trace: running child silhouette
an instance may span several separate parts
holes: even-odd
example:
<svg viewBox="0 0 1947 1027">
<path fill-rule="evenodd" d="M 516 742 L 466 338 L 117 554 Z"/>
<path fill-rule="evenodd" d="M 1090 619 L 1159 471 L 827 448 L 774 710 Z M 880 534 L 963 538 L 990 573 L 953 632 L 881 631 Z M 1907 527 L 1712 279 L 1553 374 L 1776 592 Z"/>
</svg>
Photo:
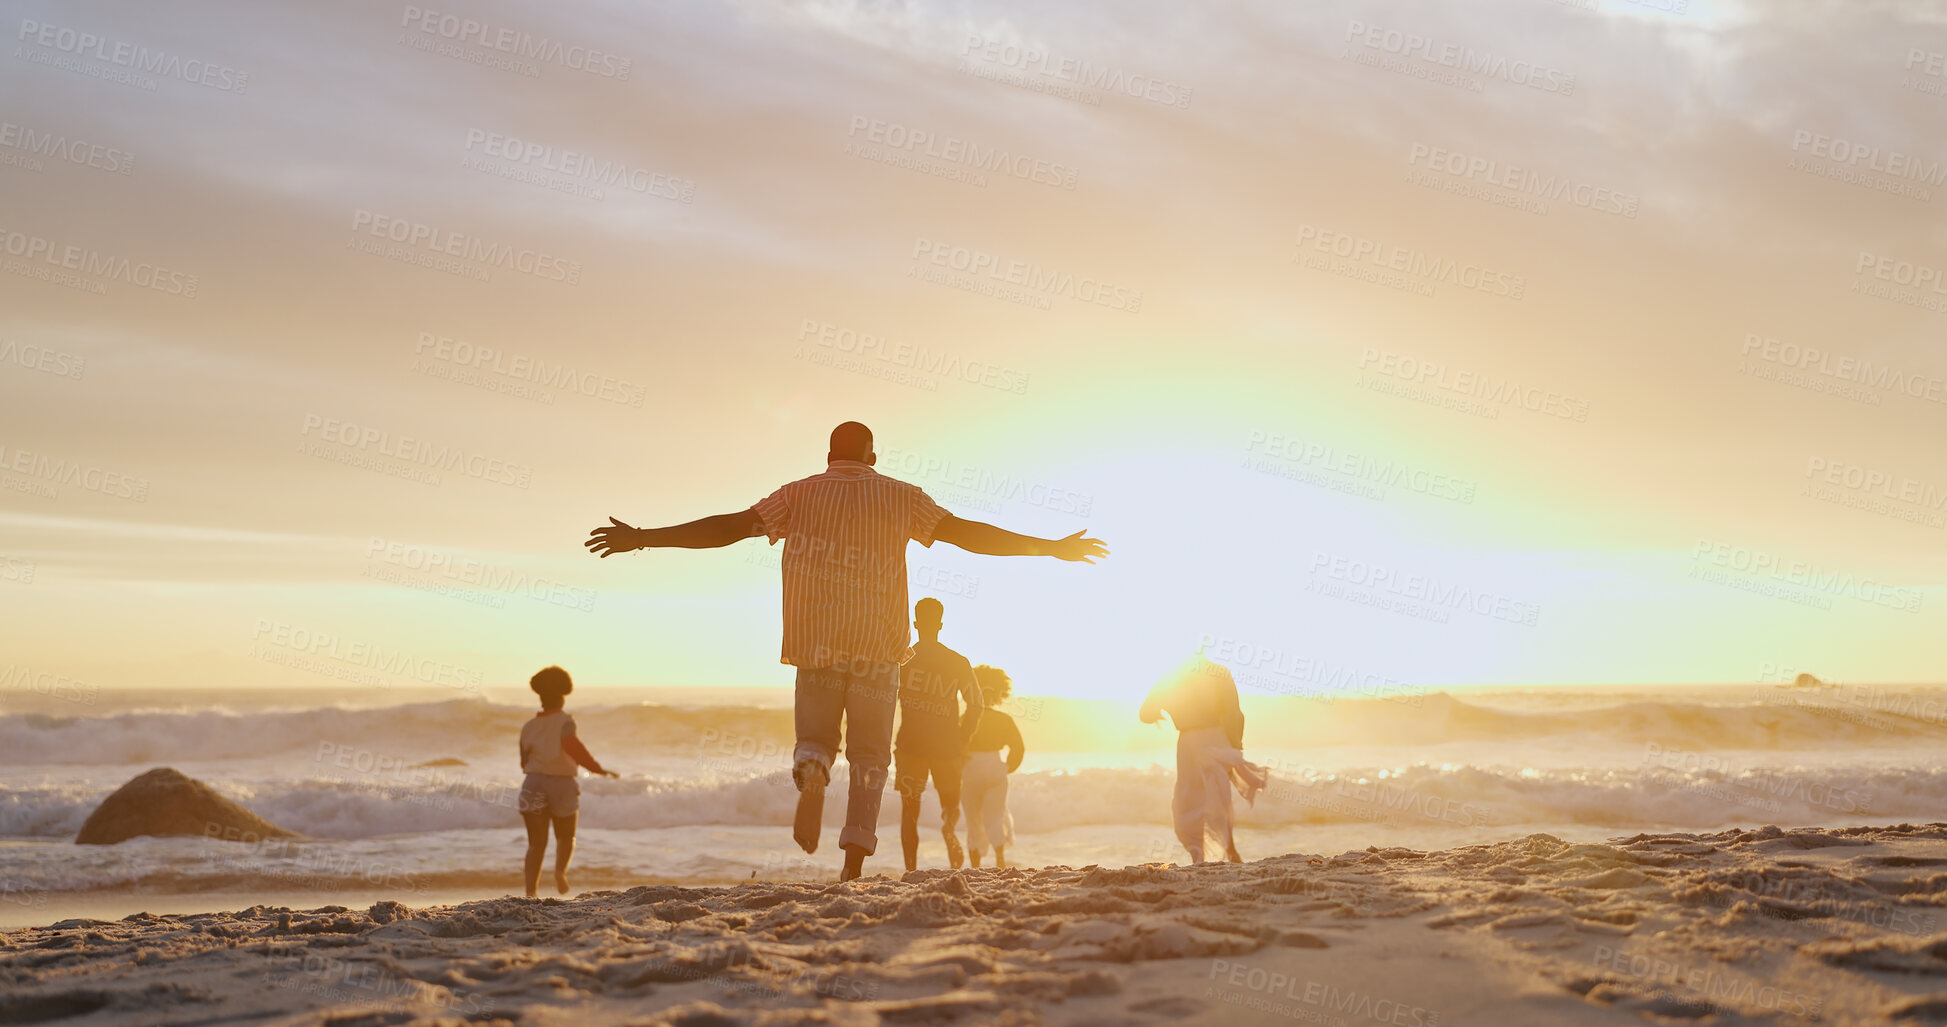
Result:
<svg viewBox="0 0 1947 1027">
<path fill-rule="evenodd" d="M 524 863 L 525 896 L 536 897 L 551 822 L 556 841 L 555 882 L 561 895 L 570 892 L 567 870 L 573 854 L 579 802 L 577 764 L 600 776 L 620 777 L 602 767 L 578 739 L 574 719 L 562 708 L 573 686 L 568 672 L 552 664 L 533 675 L 529 686 L 539 697 L 542 709 L 522 727 L 519 745 L 521 766 L 526 775 L 518 796 L 518 808 L 525 824 L 528 843 Z"/>
</svg>

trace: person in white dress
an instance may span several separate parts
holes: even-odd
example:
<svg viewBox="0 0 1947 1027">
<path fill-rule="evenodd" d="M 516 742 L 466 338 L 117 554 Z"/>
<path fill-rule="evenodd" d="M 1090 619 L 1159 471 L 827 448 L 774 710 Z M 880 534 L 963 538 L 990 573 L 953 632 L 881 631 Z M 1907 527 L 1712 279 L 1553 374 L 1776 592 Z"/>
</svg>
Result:
<svg viewBox="0 0 1947 1027">
<path fill-rule="evenodd" d="M 993 848 L 995 867 L 1005 867 L 1005 849 L 1014 843 L 1013 821 L 1007 804 L 1008 776 L 1020 767 L 1026 750 L 1016 722 L 997 707 L 1011 696 L 1011 680 L 1003 670 L 983 664 L 973 669 L 985 707 L 966 746 L 968 755 L 961 782 L 962 809 L 968 828 L 968 856 L 972 867 L 980 867 L 984 849 Z"/>
<path fill-rule="evenodd" d="M 1244 722 L 1236 686 L 1229 670 L 1198 653 L 1160 680 L 1146 698 L 1138 714 L 1142 723 L 1155 724 L 1166 713 L 1178 731 L 1177 778 L 1172 804 L 1175 834 L 1189 853 L 1192 862 L 1219 861 L 1242 862 L 1234 842 L 1233 788 L 1250 804 L 1269 779 L 1265 769 L 1246 761 L 1241 750 Z"/>
</svg>

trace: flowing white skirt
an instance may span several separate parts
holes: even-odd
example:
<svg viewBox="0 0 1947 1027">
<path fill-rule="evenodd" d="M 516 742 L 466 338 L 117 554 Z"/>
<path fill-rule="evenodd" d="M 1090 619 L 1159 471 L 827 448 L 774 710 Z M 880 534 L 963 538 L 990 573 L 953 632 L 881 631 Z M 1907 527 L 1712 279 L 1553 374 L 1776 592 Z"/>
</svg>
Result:
<svg viewBox="0 0 1947 1027">
<path fill-rule="evenodd" d="M 971 851 L 980 851 L 992 845 L 1011 846 L 1014 841 L 1013 820 L 1007 806 L 1008 776 L 1005 764 L 998 751 L 977 751 L 970 754 L 963 771 L 961 804 L 968 828 L 968 844 Z"/>
<path fill-rule="evenodd" d="M 1249 805 L 1268 780 L 1266 769 L 1245 761 L 1240 750 L 1231 747 L 1222 729 L 1212 727 L 1180 732 L 1177 749 L 1177 778 L 1172 806 L 1176 836 L 1190 854 L 1192 862 L 1224 861 L 1233 847 L 1233 808 L 1231 794 L 1233 786 Z"/>
</svg>

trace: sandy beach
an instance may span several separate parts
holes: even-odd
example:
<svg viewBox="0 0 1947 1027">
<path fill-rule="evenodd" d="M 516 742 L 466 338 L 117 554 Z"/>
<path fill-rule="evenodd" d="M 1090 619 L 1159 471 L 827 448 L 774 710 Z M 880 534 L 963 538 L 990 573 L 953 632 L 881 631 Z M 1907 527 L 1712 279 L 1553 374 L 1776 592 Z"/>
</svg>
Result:
<svg viewBox="0 0 1947 1027">
<path fill-rule="evenodd" d="M 642 887 L 537 901 L 507 898 L 417 909 L 387 900 L 364 910 L 275 908 L 63 922 L 0 934 L 0 1023 L 339 1025 L 487 1023 L 615 1025 L 1289 1023 L 1423 1027 L 1580 1023 L 1938 1023 L 1947 1019 L 1947 937 L 1937 932 L 1947 893 L 1947 825 L 1632 835 L 1601 844 L 1569 844 L 1547 835 L 1427 852 L 1395 847 L 1324 855 L 1291 854 L 1238 865 L 930 870 L 845 884 L 757 883 L 724 888 Z"/>
</svg>

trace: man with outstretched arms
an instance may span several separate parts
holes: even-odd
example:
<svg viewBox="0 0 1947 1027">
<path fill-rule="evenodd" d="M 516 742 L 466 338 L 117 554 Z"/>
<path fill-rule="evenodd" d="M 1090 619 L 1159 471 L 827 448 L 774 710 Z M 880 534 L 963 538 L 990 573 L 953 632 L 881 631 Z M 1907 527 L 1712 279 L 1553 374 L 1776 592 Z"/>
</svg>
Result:
<svg viewBox="0 0 1947 1027">
<path fill-rule="evenodd" d="M 663 528 L 637 528 L 615 519 L 593 530 L 585 547 L 601 556 L 655 547 L 718 548 L 758 535 L 786 542 L 781 563 L 783 590 L 783 663 L 796 667 L 794 781 L 800 793 L 793 838 L 809 853 L 820 841 L 824 792 L 842 739 L 851 766 L 846 820 L 839 839 L 845 852 L 843 882 L 859 877 L 865 857 L 876 851 L 876 826 L 888 767 L 900 664 L 908 659 L 906 541 L 929 546 L 937 539 L 984 555 L 1034 555 L 1087 563 L 1108 554 L 1104 543 L 1079 531 L 1062 539 L 1041 539 L 951 515 L 916 486 L 876 473 L 872 432 L 859 422 L 844 422 L 832 431 L 825 472 L 786 484 L 751 508 Z"/>
</svg>

